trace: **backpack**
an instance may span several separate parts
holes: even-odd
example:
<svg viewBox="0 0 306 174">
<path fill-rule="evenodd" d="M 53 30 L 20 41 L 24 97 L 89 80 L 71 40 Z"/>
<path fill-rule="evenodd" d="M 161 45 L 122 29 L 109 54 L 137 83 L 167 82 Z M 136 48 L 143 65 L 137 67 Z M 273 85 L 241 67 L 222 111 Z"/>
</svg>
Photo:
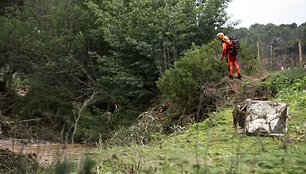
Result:
<svg viewBox="0 0 306 174">
<path fill-rule="evenodd" d="M 236 56 L 237 55 L 240 48 L 239 38 L 231 38 L 229 39 L 233 42 L 229 45 L 229 54 L 234 55 L 232 56 Z"/>
</svg>

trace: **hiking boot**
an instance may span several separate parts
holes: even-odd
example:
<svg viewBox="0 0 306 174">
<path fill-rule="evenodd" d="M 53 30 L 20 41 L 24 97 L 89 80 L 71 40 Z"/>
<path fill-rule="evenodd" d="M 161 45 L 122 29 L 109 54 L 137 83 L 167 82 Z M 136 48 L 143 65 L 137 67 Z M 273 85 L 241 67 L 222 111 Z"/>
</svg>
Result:
<svg viewBox="0 0 306 174">
<path fill-rule="evenodd" d="M 229 75 L 229 78 L 233 80 L 233 76 L 231 75 Z"/>
<path fill-rule="evenodd" d="M 241 74 L 238 74 L 237 78 L 240 79 L 241 79 Z"/>
</svg>

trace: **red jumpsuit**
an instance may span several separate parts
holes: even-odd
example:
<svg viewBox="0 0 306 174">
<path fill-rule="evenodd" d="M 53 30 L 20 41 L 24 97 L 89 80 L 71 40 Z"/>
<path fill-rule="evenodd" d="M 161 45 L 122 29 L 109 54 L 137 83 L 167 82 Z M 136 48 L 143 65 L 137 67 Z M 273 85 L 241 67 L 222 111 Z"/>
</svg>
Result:
<svg viewBox="0 0 306 174">
<path fill-rule="evenodd" d="M 224 38 L 223 40 L 222 47 L 222 52 L 221 61 L 225 55 L 227 55 L 227 59 L 229 68 L 229 74 L 232 79 L 233 75 L 233 64 L 237 72 L 239 77 L 240 77 L 240 69 L 237 63 L 237 59 L 236 56 L 238 55 L 232 55 L 229 50 L 229 46 L 233 43 L 231 43 L 232 41 L 228 39 Z"/>
</svg>

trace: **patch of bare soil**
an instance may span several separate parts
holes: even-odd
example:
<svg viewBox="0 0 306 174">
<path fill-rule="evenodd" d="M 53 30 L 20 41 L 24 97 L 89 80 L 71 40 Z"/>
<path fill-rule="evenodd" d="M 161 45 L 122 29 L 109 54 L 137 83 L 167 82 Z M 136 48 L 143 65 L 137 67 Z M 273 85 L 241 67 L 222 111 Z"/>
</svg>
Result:
<svg viewBox="0 0 306 174">
<path fill-rule="evenodd" d="M 252 98 L 258 98 L 256 99 L 266 98 L 268 94 L 264 91 L 262 91 L 259 87 L 258 89 L 258 84 L 266 80 L 269 76 L 269 74 L 260 74 L 262 75 L 254 76 L 245 76 L 244 75 L 242 79 L 235 79 L 223 78 L 218 85 L 217 83 L 216 85 L 212 87 L 217 89 L 215 93 L 217 97 L 223 97 L 224 100 L 219 100 L 221 104 L 223 101 L 223 105 L 231 105 L 244 101 L 245 99 Z"/>
<path fill-rule="evenodd" d="M 39 140 L 33 140 L 28 137 L 34 137 L 33 131 L 30 130 L 33 127 L 27 126 L 28 121 L 33 121 L 31 120 L 20 120 L 22 121 L 14 120 L 9 117 L 12 110 L 12 106 L 14 101 L 14 95 L 0 93 L 0 173 L 8 173 L 4 172 L 16 168 L 21 159 L 27 163 L 31 163 L 35 161 L 39 164 L 50 164 L 62 159 L 72 159 L 86 153 L 90 153 L 94 147 L 77 144 L 67 144 L 53 143 L 45 141 Z M 26 91 L 20 91 L 15 95 L 25 95 Z M 22 137 L 26 139 L 14 139 L 17 137 Z"/>
<path fill-rule="evenodd" d="M 50 164 L 62 159 L 74 159 L 72 158 L 78 157 L 86 153 L 88 153 L 92 152 L 93 148 L 92 146 L 89 146 L 77 144 L 64 144 L 52 143 L 44 141 L 32 141 L 32 142 L 27 140 L 5 139 L 7 140 L 2 139 L 1 141 L 0 139 L 0 150 L 4 150 L 8 152 L 27 155 L 34 158 L 41 164 Z"/>
</svg>

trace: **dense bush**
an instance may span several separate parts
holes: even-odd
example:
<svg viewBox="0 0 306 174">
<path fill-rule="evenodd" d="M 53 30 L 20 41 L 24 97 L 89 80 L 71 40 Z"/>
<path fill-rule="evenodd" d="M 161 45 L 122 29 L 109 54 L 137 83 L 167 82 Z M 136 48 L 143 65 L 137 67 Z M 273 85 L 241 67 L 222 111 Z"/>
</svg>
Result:
<svg viewBox="0 0 306 174">
<path fill-rule="evenodd" d="M 262 87 L 276 94 L 281 91 L 283 91 L 286 89 L 292 89 L 301 91 L 303 88 L 305 91 L 306 87 L 306 82 L 305 78 L 306 74 L 306 70 L 304 69 L 286 69 L 288 70 L 278 72 L 272 76 L 269 80 L 262 84 Z"/>
<path fill-rule="evenodd" d="M 192 101 L 199 96 L 199 89 L 206 83 L 214 83 L 218 81 L 223 77 L 228 75 L 227 66 L 224 59 L 222 63 L 220 63 L 219 59 L 221 52 L 220 41 L 215 40 L 210 43 L 201 47 L 197 47 L 195 46 L 186 53 L 179 61 L 175 62 L 174 66 L 166 71 L 164 75 L 158 80 L 157 85 L 163 95 L 164 95 L 169 99 L 179 105 L 184 106 L 191 104 Z M 257 72 L 260 68 L 258 65 L 257 59 L 254 55 L 254 51 L 250 48 L 246 42 L 241 42 L 241 49 L 238 55 L 238 64 L 242 64 L 241 68 L 242 74 L 253 74 Z"/>
<path fill-rule="evenodd" d="M 242 72 L 242 74 L 251 75 L 258 73 L 259 71 L 263 69 L 261 65 L 262 65 L 262 62 L 258 62 L 255 52 L 256 52 L 256 49 L 251 47 L 250 43 L 246 42 L 245 40 L 241 40 L 241 48 L 238 55 L 237 60 Z"/>
<path fill-rule="evenodd" d="M 167 70 L 163 76 L 157 81 L 157 85 L 163 95 L 164 95 L 170 100 L 181 106 L 187 105 L 191 103 L 194 99 L 198 97 L 201 86 L 208 82 L 212 83 L 221 79 L 226 73 L 226 66 L 220 63 L 218 58 L 220 47 L 219 42 L 215 40 L 208 44 L 201 47 L 194 46 L 179 61 L 175 62 L 173 67 Z"/>
</svg>

